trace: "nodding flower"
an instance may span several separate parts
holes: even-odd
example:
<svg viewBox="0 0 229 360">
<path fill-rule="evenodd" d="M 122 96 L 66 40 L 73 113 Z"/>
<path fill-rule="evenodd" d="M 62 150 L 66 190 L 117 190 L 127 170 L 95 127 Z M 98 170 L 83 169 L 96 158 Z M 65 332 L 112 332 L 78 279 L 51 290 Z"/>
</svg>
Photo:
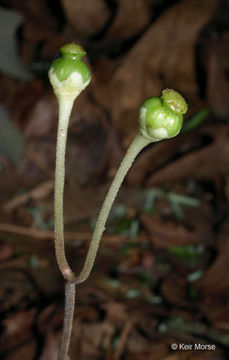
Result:
<svg viewBox="0 0 229 360">
<path fill-rule="evenodd" d="M 187 104 L 184 98 L 176 91 L 172 89 L 167 89 L 162 92 L 162 97 L 151 97 L 144 101 L 140 108 L 139 117 L 139 130 L 141 134 L 145 138 L 150 141 L 158 141 L 164 139 L 171 138 L 177 135 L 180 131 L 182 127 L 183 121 L 183 114 L 185 114 L 188 108 Z"/>
</svg>

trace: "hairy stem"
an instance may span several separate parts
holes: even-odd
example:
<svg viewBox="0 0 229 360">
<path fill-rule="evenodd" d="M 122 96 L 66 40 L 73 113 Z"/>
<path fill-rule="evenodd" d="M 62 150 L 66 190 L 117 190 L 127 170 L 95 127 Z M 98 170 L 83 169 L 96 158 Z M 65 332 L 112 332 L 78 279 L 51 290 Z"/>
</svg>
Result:
<svg viewBox="0 0 229 360">
<path fill-rule="evenodd" d="M 70 114 L 72 109 L 73 103 L 72 99 L 68 99 L 67 97 L 63 97 L 59 99 L 59 118 L 57 139 L 56 160 L 55 185 L 54 211 L 55 213 L 55 249 L 57 262 L 60 269 L 64 277 L 68 281 L 73 281 L 74 275 L 68 264 L 65 254 L 64 243 L 64 233 L 63 210 L 63 195 L 64 191 L 65 169 L 65 155 L 67 135 L 68 126 Z"/>
<path fill-rule="evenodd" d="M 55 200 L 54 204 L 55 212 L 55 247 L 57 262 L 60 269 L 66 281 L 65 290 L 65 306 L 64 325 L 60 349 L 58 360 L 68 360 L 68 352 L 71 335 L 75 301 L 75 285 L 86 280 L 90 273 L 94 263 L 96 255 L 102 235 L 105 229 L 105 224 L 112 205 L 125 176 L 137 155 L 149 142 L 138 133 L 129 148 L 119 168 L 108 192 L 102 207 L 90 245 L 83 268 L 79 276 L 75 276 L 68 263 L 65 255 L 64 240 L 63 202 L 65 171 L 65 152 L 69 119 L 73 103 L 69 99 L 59 99 L 59 120 L 57 140 L 56 163 L 55 186 Z"/>
<path fill-rule="evenodd" d="M 87 279 L 90 273 L 94 263 L 96 255 L 102 235 L 105 229 L 105 224 L 110 211 L 112 205 L 120 187 L 124 179 L 134 160 L 138 154 L 144 147 L 151 142 L 144 138 L 138 133 L 134 139 L 121 163 L 105 199 L 98 218 L 93 236 L 90 245 L 83 268 L 80 274 L 76 279 L 76 284 L 81 283 Z"/>
<path fill-rule="evenodd" d="M 64 320 L 64 324 L 61 342 L 59 355 L 58 360 L 65 360 L 69 359 L 68 357 L 68 353 L 71 336 L 73 319 L 74 315 L 75 299 L 75 285 L 74 283 L 66 282 L 65 287 L 65 305 Z"/>
</svg>

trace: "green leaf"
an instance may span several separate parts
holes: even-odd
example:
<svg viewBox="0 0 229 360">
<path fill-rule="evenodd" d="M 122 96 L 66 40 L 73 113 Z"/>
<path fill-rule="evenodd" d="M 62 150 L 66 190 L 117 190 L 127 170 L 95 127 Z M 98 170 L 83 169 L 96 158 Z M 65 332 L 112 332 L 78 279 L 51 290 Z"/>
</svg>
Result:
<svg viewBox="0 0 229 360">
<path fill-rule="evenodd" d="M 198 199 L 194 198 L 184 195 L 179 194 L 172 192 L 170 192 L 167 196 L 173 210 L 178 219 L 181 219 L 181 221 L 184 217 L 183 210 L 182 212 L 181 205 L 192 207 L 197 207 L 200 205 L 200 201 Z"/>
<path fill-rule="evenodd" d="M 199 265 L 200 261 L 201 263 L 202 256 L 205 250 L 203 246 L 201 245 L 196 246 L 192 245 L 187 245 L 183 246 L 173 246 L 168 248 L 169 253 L 173 254 L 174 255 L 184 263 L 188 265 L 193 266 Z"/>
<path fill-rule="evenodd" d="M 189 120 L 185 123 L 182 129 L 182 132 L 187 132 L 192 131 L 199 127 L 208 116 L 210 113 L 210 109 L 207 107 L 206 107 L 202 109 Z"/>
</svg>

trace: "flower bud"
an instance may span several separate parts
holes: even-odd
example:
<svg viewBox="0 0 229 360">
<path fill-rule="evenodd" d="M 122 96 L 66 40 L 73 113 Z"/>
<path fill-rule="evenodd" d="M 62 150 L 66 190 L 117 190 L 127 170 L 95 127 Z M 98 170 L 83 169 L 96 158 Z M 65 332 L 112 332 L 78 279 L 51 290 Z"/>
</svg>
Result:
<svg viewBox="0 0 229 360">
<path fill-rule="evenodd" d="M 139 130 L 141 134 L 145 138 L 150 141 L 156 141 L 176 136 L 180 131 L 182 127 L 183 121 L 183 114 L 186 113 L 188 107 L 186 102 L 180 94 L 174 90 L 170 89 L 167 89 L 162 92 L 162 97 L 152 97 L 144 101 L 140 108 L 139 119 Z"/>
<path fill-rule="evenodd" d="M 79 45 L 72 43 L 70 43 L 63 46 L 60 50 L 62 57 L 54 60 L 50 67 L 49 74 L 50 81 L 52 85 L 57 98 L 64 96 L 70 97 L 74 100 L 79 94 L 83 90 L 84 90 L 89 83 L 91 78 L 91 74 L 88 67 L 81 59 L 86 53 L 83 48 Z"/>
</svg>

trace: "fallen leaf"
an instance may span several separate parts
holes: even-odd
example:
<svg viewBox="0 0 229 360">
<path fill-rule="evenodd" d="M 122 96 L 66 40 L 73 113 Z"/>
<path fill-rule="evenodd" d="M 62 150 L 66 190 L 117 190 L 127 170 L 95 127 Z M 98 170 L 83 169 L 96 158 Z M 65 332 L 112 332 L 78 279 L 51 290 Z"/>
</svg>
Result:
<svg viewBox="0 0 229 360">
<path fill-rule="evenodd" d="M 156 214 L 152 215 L 148 214 L 142 214 L 140 217 L 140 221 L 147 231 L 151 236 L 151 240 L 153 244 L 156 248 L 161 248 L 166 249 L 172 246 L 178 246 L 190 244 L 195 244 L 210 243 L 212 239 L 210 232 L 208 219 L 212 218 L 211 217 L 208 207 L 204 207 L 198 210 L 194 209 L 188 209 L 191 213 L 184 215 L 190 220 L 185 223 L 176 223 L 170 220 L 163 219 L 163 218 Z M 204 219 L 203 221 L 200 219 Z"/>
<path fill-rule="evenodd" d="M 105 309 L 106 313 L 106 321 L 107 321 L 116 327 L 118 327 L 123 326 L 123 325 L 126 321 L 128 317 L 126 306 L 122 303 L 114 301 L 110 302 L 108 302 L 103 305 L 103 309 Z"/>
<path fill-rule="evenodd" d="M 229 244 L 228 240 L 229 228 L 228 223 L 224 223 L 222 226 L 221 231 L 218 237 L 219 248 L 218 249 L 219 253 L 216 259 L 213 263 L 205 272 L 202 278 L 196 281 L 194 284 L 204 295 L 209 296 L 216 296 L 223 299 L 228 299 L 229 293 L 229 279 L 225 274 L 227 270 L 229 259 Z"/>
<path fill-rule="evenodd" d="M 117 9 L 114 20 L 106 33 L 104 42 L 108 40 L 112 42 L 123 41 L 135 36 L 146 28 L 150 20 L 151 13 L 150 10 L 150 2 L 147 0 L 136 0 L 133 2 L 118 0 L 117 3 Z"/>
<path fill-rule="evenodd" d="M 167 302 L 173 306 L 183 307 L 191 309 L 197 305 L 191 301 L 188 301 L 187 296 L 187 290 L 186 286 L 187 284 L 186 280 L 176 274 L 172 274 L 163 280 L 161 287 L 161 290 L 163 297 Z"/>
<path fill-rule="evenodd" d="M 1 168 L 0 184 L 0 188 L 3 190 L 0 195 L 1 201 L 2 203 L 6 201 L 10 197 L 19 189 L 22 183 L 21 184 L 21 179 L 16 168 L 4 157 L 0 156 L 0 160 L 2 169 Z M 0 209 L 1 215 L 1 219 L 4 221 L 9 221 L 6 217 L 7 214 L 2 210 L 4 209 Z"/>
<path fill-rule="evenodd" d="M 135 360 L 150 359 L 159 360 L 168 353 L 168 346 L 167 344 L 162 342 L 157 339 L 156 341 L 148 341 L 147 342 L 148 338 L 144 336 L 144 331 L 142 334 L 142 328 L 140 333 L 134 328 L 131 332 L 128 339 L 127 346 L 128 355 L 125 359 L 131 360 Z M 151 337 L 153 335 L 152 331 L 151 333 Z M 150 322 L 150 317 L 149 320 Z M 150 333 L 150 328 L 149 331 Z"/>
<path fill-rule="evenodd" d="M 53 130 L 56 129 L 57 110 L 57 102 L 54 96 L 50 93 L 41 96 L 37 101 L 26 113 L 24 133 L 27 139 L 38 138 L 44 137 L 50 135 L 51 131 L 55 131 Z"/>
<path fill-rule="evenodd" d="M 202 297 L 202 301 L 200 302 L 199 307 L 213 328 L 227 332 L 229 331 L 229 305 L 226 300 L 217 298 L 212 296 L 206 296 Z"/>
<path fill-rule="evenodd" d="M 229 51 L 229 34 L 225 33 L 221 40 L 216 41 L 209 45 L 206 56 L 207 60 L 207 70 L 208 74 L 207 83 L 207 98 L 213 112 L 218 116 L 222 118 L 228 118 L 229 114 L 228 94 L 229 92 L 229 80 L 227 75 L 228 67 L 227 63 L 227 68 L 223 66 L 223 59 L 226 59 Z"/>
<path fill-rule="evenodd" d="M 29 201 L 36 201 L 44 198 L 50 195 L 53 191 L 54 185 L 53 180 L 49 180 L 39 185 L 36 188 L 29 191 L 23 194 L 18 195 L 6 202 L 3 206 L 4 210 L 7 211 L 12 211 L 16 209 L 18 207 L 25 204 Z"/>
<path fill-rule="evenodd" d="M 80 354 L 82 355 L 79 357 L 89 357 L 92 359 L 96 359 L 97 357 L 101 357 L 102 353 L 103 342 L 109 337 L 109 331 L 106 327 L 105 323 L 100 322 L 92 323 L 83 323 L 75 322 L 73 325 L 72 341 L 72 345 L 70 349 L 69 356 L 70 354 L 70 359 L 73 359 Z"/>
<path fill-rule="evenodd" d="M 28 279 L 25 273 L 25 263 L 24 259 L 19 259 L 18 263 L 14 265 L 14 259 L 1 263 L 2 266 L 5 265 L 6 269 L 3 268 L 1 271 L 1 275 L 0 282 L 1 286 L 0 291 L 0 297 L 2 300 L 0 306 L 1 311 L 5 310 L 10 310 L 16 307 L 19 311 L 19 319 L 14 321 L 18 321 L 20 328 L 24 312 L 20 313 L 20 309 L 23 309 L 27 304 L 29 302 L 37 301 L 37 292 L 33 285 Z M 9 317 L 10 325 L 14 320 L 14 315 L 17 319 L 17 313 L 16 313 Z M 20 264 L 21 266 L 22 269 L 20 269 Z M 10 264 L 12 260 L 12 265 Z M 30 313 L 27 314 L 30 316 Z M 7 268 L 8 264 L 8 270 Z"/>
<path fill-rule="evenodd" d="M 18 11 L 23 14 L 26 22 L 31 21 L 34 25 L 38 22 L 44 26 L 42 27 L 48 26 L 50 30 L 56 29 L 56 21 L 54 16 L 53 15 L 52 9 L 49 5 L 45 0 L 41 0 L 37 2 L 23 2 L 19 0 L 11 0 L 12 6 Z"/>
<path fill-rule="evenodd" d="M 147 186 L 153 186 L 159 184 L 175 182 L 182 179 L 188 179 L 192 178 L 206 180 L 219 177 L 228 173 L 229 144 L 228 139 L 229 131 L 228 126 L 218 124 L 212 127 L 208 127 L 210 131 L 206 130 L 206 134 L 208 133 L 212 137 L 213 141 L 211 144 L 183 155 L 183 156 L 163 167 L 151 175 L 147 182 Z"/>
<path fill-rule="evenodd" d="M 173 355 L 171 355 L 167 357 L 162 359 L 163 360 L 216 360 L 214 359 L 220 360 L 221 359 L 220 357 L 216 358 L 215 357 L 215 355 L 210 353 L 205 352 L 205 353 L 201 351 L 201 354 L 195 353 L 197 352 L 184 351 Z"/>
<path fill-rule="evenodd" d="M 178 136 L 176 138 L 156 144 L 146 148 L 145 151 L 141 152 L 135 161 L 133 165 L 127 175 L 127 180 L 129 184 L 134 185 L 141 185 L 149 173 L 156 172 L 158 168 L 162 166 L 162 164 L 168 162 L 171 157 L 176 150 L 180 147 L 182 143 L 186 141 L 187 137 L 185 136 Z"/>
<path fill-rule="evenodd" d="M 92 100 L 88 92 L 85 92 L 76 102 L 72 112 L 69 127 L 68 143 L 66 153 L 66 177 L 71 173 L 71 179 L 78 185 L 85 184 L 97 170 L 97 166 L 100 166 L 100 162 L 109 128 L 106 114 L 102 108 Z M 37 185 L 38 181 L 42 182 L 47 176 L 54 173 L 56 145 L 56 131 L 58 122 L 57 117 L 57 102 L 53 94 L 51 102 L 50 103 L 51 96 L 47 95 L 40 99 L 36 104 L 27 114 L 25 131 L 28 141 L 28 149 L 23 160 L 20 164 L 19 170 L 21 178 L 24 180 L 24 187 Z M 49 116 L 40 119 L 46 111 Z M 36 154 L 36 158 L 31 156 L 31 153 Z"/>
<path fill-rule="evenodd" d="M 56 359 L 58 358 L 60 342 L 61 338 L 61 332 L 57 333 L 50 331 L 46 333 L 42 351 L 39 357 L 40 360 L 45 360 Z"/>
<path fill-rule="evenodd" d="M 109 108 L 111 112 L 113 121 L 115 126 L 124 138 L 137 127 L 137 110 L 143 100 L 147 97 L 160 94 L 162 89 L 166 87 L 170 87 L 175 88 L 183 93 L 189 93 L 194 94 L 197 90 L 197 86 L 195 78 L 195 61 L 194 54 L 196 41 L 201 28 L 208 22 L 212 15 L 217 2 L 216 0 L 201 3 L 197 0 L 186 0 L 177 3 L 171 7 L 155 21 L 126 56 L 117 70 L 109 81 L 95 93 L 100 102 Z"/>
<path fill-rule="evenodd" d="M 32 328 L 34 321 L 35 314 L 36 310 L 34 309 L 17 311 L 9 315 L 3 320 L 1 324 L 3 327 L 3 331 L 0 342 L 1 346 L 1 351 L 8 351 L 13 348 L 22 344 L 26 341 L 30 340 L 33 335 Z"/>
<path fill-rule="evenodd" d="M 0 243 L 0 262 L 3 261 L 8 260 L 13 254 L 13 250 L 12 246 L 11 246 L 8 244 L 4 243 Z"/>
<path fill-rule="evenodd" d="M 73 28 L 76 32 L 77 36 L 83 38 L 97 34 L 101 30 L 102 30 L 109 18 L 110 14 L 109 8 L 105 0 L 76 0 L 78 1 L 70 0 L 62 0 L 62 4 L 68 21 Z"/>
<path fill-rule="evenodd" d="M 30 340 L 32 341 L 27 342 L 15 350 L 10 352 L 5 358 L 4 356 L 4 360 L 22 360 L 20 359 L 32 360 L 36 357 L 37 345 L 36 341 L 34 340 Z"/>
</svg>

